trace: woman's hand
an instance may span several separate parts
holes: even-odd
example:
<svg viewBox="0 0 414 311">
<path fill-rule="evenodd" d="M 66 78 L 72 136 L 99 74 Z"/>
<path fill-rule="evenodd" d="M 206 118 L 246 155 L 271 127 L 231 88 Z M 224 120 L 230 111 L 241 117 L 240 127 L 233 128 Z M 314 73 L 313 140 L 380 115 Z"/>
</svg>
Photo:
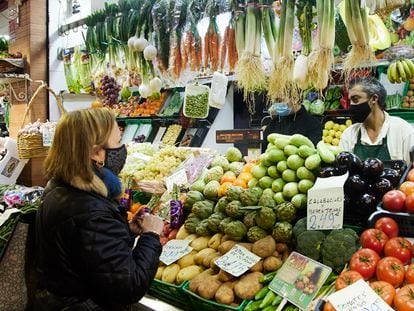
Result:
<svg viewBox="0 0 414 311">
<path fill-rule="evenodd" d="M 144 214 L 144 215 L 137 213 L 130 222 L 129 225 L 130 230 L 133 234 L 138 235 L 147 232 L 151 232 L 156 234 L 159 235 L 162 233 L 164 224 L 162 218 L 149 214 Z"/>
</svg>

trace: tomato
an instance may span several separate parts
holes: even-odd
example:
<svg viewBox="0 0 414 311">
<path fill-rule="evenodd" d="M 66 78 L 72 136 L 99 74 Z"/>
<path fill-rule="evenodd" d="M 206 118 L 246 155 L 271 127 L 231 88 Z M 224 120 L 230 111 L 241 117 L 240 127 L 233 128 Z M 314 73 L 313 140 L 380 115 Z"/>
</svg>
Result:
<svg viewBox="0 0 414 311">
<path fill-rule="evenodd" d="M 387 282 L 396 287 L 400 286 L 404 280 L 405 272 L 403 263 L 399 259 L 392 257 L 384 257 L 378 262 L 376 272 L 377 278 L 378 280 Z"/>
<path fill-rule="evenodd" d="M 414 309 L 414 284 L 410 284 L 403 287 L 397 292 L 395 296 L 394 303 L 396 310 L 401 311 L 413 311 Z"/>
<path fill-rule="evenodd" d="M 410 181 L 414 182 L 414 168 L 412 169 L 408 172 L 406 180 L 409 181 Z"/>
<path fill-rule="evenodd" d="M 399 190 L 401 190 L 405 195 L 409 195 L 410 193 L 414 193 L 414 182 L 410 181 L 404 181 L 400 186 Z"/>
<path fill-rule="evenodd" d="M 389 238 L 397 237 L 399 233 L 399 230 L 397 222 L 392 218 L 390 217 L 382 217 L 375 221 L 375 228 L 380 230 L 386 234 Z"/>
<path fill-rule="evenodd" d="M 371 249 L 367 248 L 362 248 L 353 254 L 350 261 L 350 267 L 349 265 L 350 270 L 356 271 L 360 273 L 365 280 L 370 279 L 375 274 L 376 270 L 376 266 L 380 259 L 379 255 Z"/>
<path fill-rule="evenodd" d="M 414 193 L 410 193 L 406 198 L 405 203 L 405 208 L 406 212 L 410 213 L 414 213 Z"/>
<path fill-rule="evenodd" d="M 408 266 L 406 271 L 405 274 L 405 279 L 408 284 L 414 284 L 414 263 Z"/>
<path fill-rule="evenodd" d="M 362 275 L 358 272 L 349 270 L 351 271 L 346 271 L 341 273 L 336 280 L 335 285 L 335 287 L 337 291 L 346 287 L 352 284 L 361 279 L 363 279 Z"/>
<path fill-rule="evenodd" d="M 399 212 L 403 210 L 404 209 L 404 205 L 407 193 L 405 193 L 400 187 L 400 190 L 393 190 L 389 191 L 384 195 L 382 200 L 384 209 L 394 212 Z M 413 193 L 414 191 L 414 181 L 413 183 Z"/>
<path fill-rule="evenodd" d="M 370 282 L 370 286 L 388 305 L 392 306 L 394 298 L 396 292 L 394 288 L 391 284 L 384 281 L 376 281 L 371 283 Z"/>
<path fill-rule="evenodd" d="M 411 242 L 404 238 L 400 237 L 396 237 L 389 239 L 385 244 L 384 248 L 384 252 L 385 256 L 391 256 L 397 258 L 403 262 L 403 264 L 407 264 L 410 262 L 411 258 L 411 251 L 412 247 Z"/>
<path fill-rule="evenodd" d="M 382 252 L 385 245 L 388 240 L 388 236 L 383 232 L 381 230 L 375 229 L 367 229 L 361 234 L 360 239 L 361 246 L 364 248 L 369 248 L 373 250 L 379 254 Z"/>
</svg>

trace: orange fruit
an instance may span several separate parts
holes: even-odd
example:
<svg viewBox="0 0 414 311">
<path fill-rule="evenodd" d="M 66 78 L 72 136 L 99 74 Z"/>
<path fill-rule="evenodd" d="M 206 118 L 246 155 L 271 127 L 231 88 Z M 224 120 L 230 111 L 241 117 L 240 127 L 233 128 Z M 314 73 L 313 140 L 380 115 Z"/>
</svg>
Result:
<svg viewBox="0 0 414 311">
<path fill-rule="evenodd" d="M 252 169 L 255 164 L 256 163 L 250 162 L 249 162 L 245 164 L 242 170 L 242 172 L 246 172 L 250 173 Z"/>
<path fill-rule="evenodd" d="M 221 184 L 218 190 L 218 196 L 221 197 L 226 195 L 227 190 L 232 184 L 232 182 L 223 182 L 225 183 Z"/>
<path fill-rule="evenodd" d="M 236 179 L 236 176 L 234 175 L 223 175 L 220 180 L 220 184 L 223 184 L 227 182 L 233 183 Z"/>
<path fill-rule="evenodd" d="M 247 183 L 245 180 L 237 178 L 233 183 L 234 186 L 239 186 L 245 189 L 247 189 L 248 188 Z"/>
<path fill-rule="evenodd" d="M 249 172 L 243 172 L 236 178 L 243 180 L 247 183 L 253 178 L 252 174 Z"/>
<path fill-rule="evenodd" d="M 408 174 L 406 180 L 409 181 L 410 181 L 414 182 L 414 168 L 412 169 L 408 172 Z"/>
<path fill-rule="evenodd" d="M 400 186 L 400 190 L 407 196 L 412 193 L 414 193 L 414 182 L 412 181 L 404 181 Z"/>
<path fill-rule="evenodd" d="M 139 203 L 133 203 L 135 204 L 131 204 L 133 205 L 131 206 L 129 211 L 134 214 L 141 209 L 142 205 Z"/>
</svg>

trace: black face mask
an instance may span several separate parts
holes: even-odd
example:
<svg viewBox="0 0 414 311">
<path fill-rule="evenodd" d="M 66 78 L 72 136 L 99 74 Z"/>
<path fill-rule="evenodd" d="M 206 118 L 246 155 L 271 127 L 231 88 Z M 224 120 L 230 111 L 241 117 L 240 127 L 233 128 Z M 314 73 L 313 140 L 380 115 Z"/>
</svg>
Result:
<svg viewBox="0 0 414 311">
<path fill-rule="evenodd" d="M 351 104 L 349 107 L 349 112 L 351 113 L 353 122 L 358 123 L 363 123 L 371 112 L 371 106 L 370 108 L 369 103 L 368 101 L 363 103 L 357 104 Z"/>
<path fill-rule="evenodd" d="M 104 166 L 110 170 L 115 174 L 118 175 L 124 166 L 126 160 L 127 154 L 127 150 L 125 145 L 120 146 L 122 147 L 116 148 L 111 148 L 105 149 L 106 151 L 105 165 Z"/>
</svg>

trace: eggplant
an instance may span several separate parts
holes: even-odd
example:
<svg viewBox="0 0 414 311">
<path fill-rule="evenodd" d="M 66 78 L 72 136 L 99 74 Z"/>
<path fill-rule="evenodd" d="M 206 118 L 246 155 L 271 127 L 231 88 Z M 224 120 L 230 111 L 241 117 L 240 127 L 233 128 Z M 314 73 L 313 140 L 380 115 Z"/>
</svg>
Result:
<svg viewBox="0 0 414 311">
<path fill-rule="evenodd" d="M 335 167 L 336 175 L 336 176 L 340 176 L 345 174 L 348 170 L 348 168 L 346 166 L 342 165 L 341 166 L 337 166 Z"/>
<path fill-rule="evenodd" d="M 367 185 L 360 175 L 356 174 L 356 175 L 349 176 L 344 185 L 344 192 L 351 197 L 358 197 L 367 191 Z"/>
<path fill-rule="evenodd" d="M 336 162 L 338 167 L 342 166 L 347 168 L 351 175 L 359 173 L 362 170 L 363 164 L 359 157 L 356 155 L 349 152 L 344 151 L 344 152 L 339 153 L 336 158 Z"/>
<path fill-rule="evenodd" d="M 383 195 L 387 192 L 393 189 L 393 185 L 392 184 L 388 179 L 384 178 L 380 178 L 379 180 L 375 182 L 373 186 L 374 194 L 378 197 L 382 198 Z"/>
<path fill-rule="evenodd" d="M 379 202 L 378 198 L 375 196 L 371 194 L 365 193 L 356 201 L 356 205 L 358 209 L 358 213 L 362 215 L 369 215 L 373 213 L 376 209 L 376 207 Z"/>
<path fill-rule="evenodd" d="M 397 187 L 401 177 L 401 174 L 396 169 L 390 168 L 385 168 L 382 174 L 381 173 L 381 178 L 385 178 L 385 179 L 389 180 L 394 187 Z"/>
<path fill-rule="evenodd" d="M 335 176 L 337 176 L 337 171 L 335 167 L 330 166 L 321 168 L 319 173 L 319 177 L 324 178 Z"/>
<path fill-rule="evenodd" d="M 360 158 L 356 155 L 355 154 L 351 154 L 351 166 L 349 170 L 350 172 L 350 174 L 359 174 L 361 171 L 363 167 L 363 163 Z"/>
<path fill-rule="evenodd" d="M 362 171 L 364 176 L 365 177 L 371 180 L 375 180 L 379 178 L 383 172 L 384 168 L 384 165 L 382 161 L 378 159 L 374 158 L 367 158 L 363 163 Z"/>
<path fill-rule="evenodd" d="M 403 160 L 393 160 L 392 163 L 391 168 L 397 170 L 401 174 L 406 164 L 405 163 Z"/>
</svg>

